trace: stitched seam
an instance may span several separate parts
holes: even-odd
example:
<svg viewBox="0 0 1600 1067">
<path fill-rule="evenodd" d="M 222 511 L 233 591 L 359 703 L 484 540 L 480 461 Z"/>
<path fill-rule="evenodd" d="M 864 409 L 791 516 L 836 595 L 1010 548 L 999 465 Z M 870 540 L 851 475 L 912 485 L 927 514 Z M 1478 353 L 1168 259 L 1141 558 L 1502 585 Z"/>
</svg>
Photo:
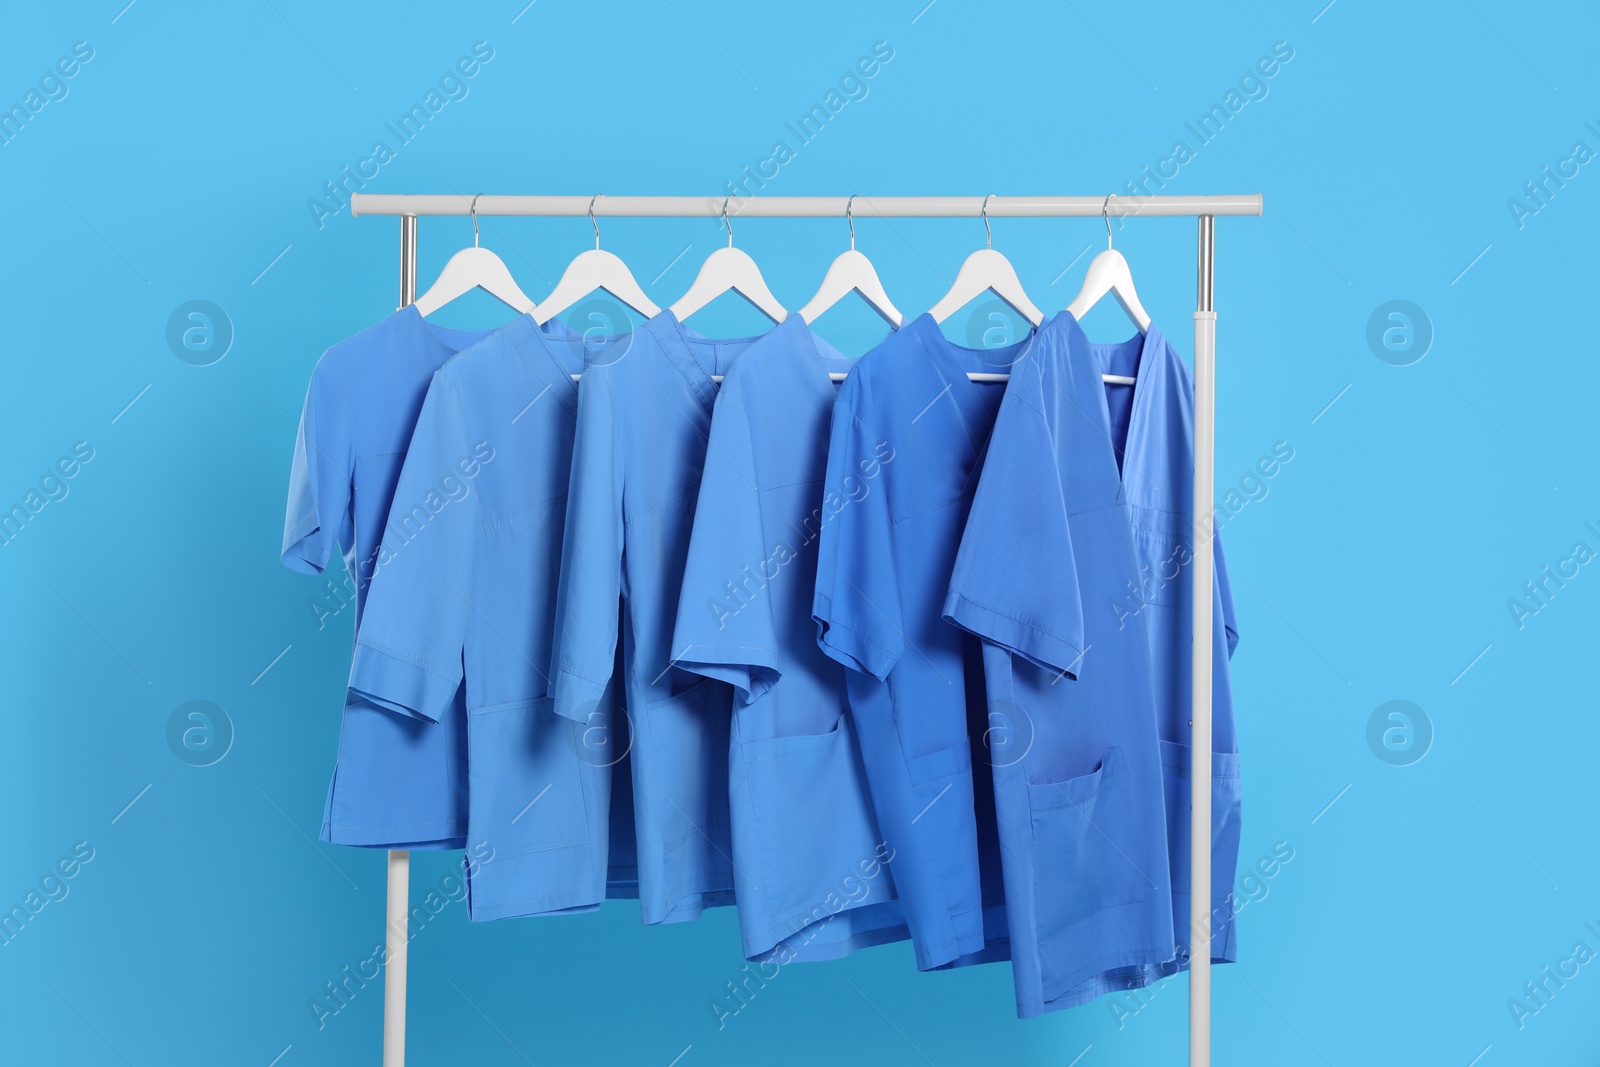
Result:
<svg viewBox="0 0 1600 1067">
<path fill-rule="evenodd" d="M 448 682 L 450 677 L 401 652 L 368 640 L 364 640 L 358 643 L 364 647 L 371 649 L 391 659 L 407 664 Z"/>
<path fill-rule="evenodd" d="M 594 685 L 604 686 L 608 679 L 593 677 L 575 668 L 563 660 L 558 665 L 558 671 Z"/>
<path fill-rule="evenodd" d="M 708 645 L 691 643 L 689 647 L 693 650 L 702 650 L 708 652 L 735 651 L 742 652 L 756 652 L 776 654 L 776 650 L 765 646 L 749 646 L 724 644 Z M 676 662 L 703 662 L 703 660 L 686 654 Z"/>
<path fill-rule="evenodd" d="M 989 613 L 998 617 L 1007 619 L 1032 631 L 1050 638 L 1081 654 L 1082 650 L 1073 642 L 1048 630 L 1033 624 L 1021 618 L 993 608 L 988 607 L 974 601 L 962 594 L 957 594 L 958 600 L 963 603 L 968 604 L 977 610 Z"/>
<path fill-rule="evenodd" d="M 568 494 L 563 492 L 496 520 L 478 525 L 478 533 L 486 533 L 495 531 L 529 515 L 543 510 L 547 510 L 555 504 L 564 500 Z"/>
<path fill-rule="evenodd" d="M 697 490 L 702 479 L 697 479 L 667 493 L 644 511 L 633 515 L 624 514 L 623 518 L 624 530 L 651 517 L 662 508 L 688 492 Z"/>
<path fill-rule="evenodd" d="M 857 637 L 864 642 L 887 653 L 892 653 L 893 649 L 874 640 L 861 631 L 847 624 L 837 623 L 830 620 L 828 623 L 829 629 L 841 629 Z"/>
<path fill-rule="evenodd" d="M 933 505 L 918 512 L 900 517 L 891 519 L 890 526 L 892 528 L 914 519 L 933 514 L 968 500 L 972 496 L 971 491 L 964 489 L 958 496 L 940 504 Z"/>
<path fill-rule="evenodd" d="M 774 490 L 798 486 L 820 483 L 825 481 L 825 476 L 814 477 L 767 486 L 760 490 L 761 493 L 770 492 Z"/>
</svg>

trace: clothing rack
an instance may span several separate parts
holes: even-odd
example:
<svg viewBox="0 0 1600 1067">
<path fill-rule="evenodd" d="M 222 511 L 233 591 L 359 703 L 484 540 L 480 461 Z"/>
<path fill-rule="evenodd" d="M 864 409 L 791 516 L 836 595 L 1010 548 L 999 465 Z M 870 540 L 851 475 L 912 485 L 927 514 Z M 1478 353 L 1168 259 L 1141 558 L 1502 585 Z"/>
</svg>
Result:
<svg viewBox="0 0 1600 1067">
<path fill-rule="evenodd" d="M 1215 403 L 1214 219 L 1218 216 L 1261 216 L 1263 201 L 1259 194 L 1206 196 L 948 197 L 761 197 L 609 196 L 596 200 L 587 196 L 352 194 L 351 214 L 401 216 L 400 307 L 416 299 L 418 218 L 422 216 L 657 217 L 846 218 L 848 213 L 886 218 L 937 218 L 1197 217 L 1197 306 L 1194 315 L 1194 513 L 1196 520 L 1192 573 L 1192 693 L 1190 985 L 1189 1067 L 1209 1067 L 1211 1016 L 1211 875 L 1212 827 L 1212 656 L 1213 552 L 1200 550 L 1213 539 Z M 386 961 L 383 1067 L 404 1067 L 407 931 L 409 903 L 409 851 L 388 852 Z"/>
</svg>

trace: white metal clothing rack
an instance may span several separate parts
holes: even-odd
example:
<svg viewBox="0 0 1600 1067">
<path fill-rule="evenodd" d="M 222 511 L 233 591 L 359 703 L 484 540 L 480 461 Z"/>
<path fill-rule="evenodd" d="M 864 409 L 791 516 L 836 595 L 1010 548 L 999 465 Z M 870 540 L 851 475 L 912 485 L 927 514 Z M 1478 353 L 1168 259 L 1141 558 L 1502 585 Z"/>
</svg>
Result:
<svg viewBox="0 0 1600 1067">
<path fill-rule="evenodd" d="M 1260 194 L 1207 196 L 947 197 L 769 197 L 733 198 L 715 197 L 669 196 L 607 196 L 597 202 L 589 196 L 407 195 L 357 193 L 351 197 L 352 215 L 396 215 L 401 217 L 400 307 L 412 303 L 417 293 L 417 217 L 470 215 L 499 216 L 548 217 L 722 217 L 724 212 L 752 218 L 845 218 L 848 210 L 859 216 L 968 218 L 991 217 L 1194 217 L 1198 218 L 1197 304 L 1194 316 L 1194 364 L 1195 388 L 1193 509 L 1196 520 L 1193 560 L 1192 765 L 1189 1067 L 1209 1067 L 1211 1008 L 1211 892 L 1212 814 L 1212 650 L 1213 554 L 1205 549 L 1213 537 L 1215 405 L 1214 219 L 1218 216 L 1260 216 L 1263 202 Z M 388 853 L 386 958 L 383 1067 L 404 1066 L 409 852 L 396 849 Z"/>
</svg>

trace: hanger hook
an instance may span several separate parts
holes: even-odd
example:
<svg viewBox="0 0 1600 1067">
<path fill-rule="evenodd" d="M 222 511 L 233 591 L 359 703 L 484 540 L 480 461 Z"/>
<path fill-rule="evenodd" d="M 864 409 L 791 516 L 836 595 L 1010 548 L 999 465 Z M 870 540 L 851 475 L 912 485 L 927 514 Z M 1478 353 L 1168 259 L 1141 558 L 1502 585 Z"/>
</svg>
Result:
<svg viewBox="0 0 1600 1067">
<path fill-rule="evenodd" d="M 847 201 L 846 215 L 850 233 L 850 245 L 852 252 L 856 247 L 856 237 L 853 219 L 853 201 L 855 198 L 855 194 L 851 194 Z"/>
<path fill-rule="evenodd" d="M 986 229 L 986 239 L 987 247 L 992 248 L 992 232 L 987 212 L 987 204 L 989 200 L 993 198 L 996 194 L 988 194 L 984 199 L 980 212 Z"/>
<path fill-rule="evenodd" d="M 721 219 L 728 232 L 728 247 L 733 247 L 733 237 L 731 223 L 728 214 L 728 205 L 731 197 L 725 197 L 721 212 Z"/>
<path fill-rule="evenodd" d="M 469 205 L 469 213 L 472 219 L 474 231 L 474 247 L 479 247 L 479 227 L 476 212 L 476 204 L 481 194 L 475 194 L 472 199 Z"/>
<path fill-rule="evenodd" d="M 598 251 L 601 246 L 600 237 L 600 233 L 594 210 L 595 202 L 601 197 L 606 194 L 596 194 L 592 197 L 588 210 L 588 215 L 594 229 L 595 239 L 595 247 Z"/>
<path fill-rule="evenodd" d="M 1112 233 L 1107 212 L 1110 199 L 1112 199 L 1116 194 L 1107 194 L 1102 206 L 1102 217 L 1105 224 L 1107 235 L 1107 246 L 1108 250 L 1112 248 Z"/>
</svg>

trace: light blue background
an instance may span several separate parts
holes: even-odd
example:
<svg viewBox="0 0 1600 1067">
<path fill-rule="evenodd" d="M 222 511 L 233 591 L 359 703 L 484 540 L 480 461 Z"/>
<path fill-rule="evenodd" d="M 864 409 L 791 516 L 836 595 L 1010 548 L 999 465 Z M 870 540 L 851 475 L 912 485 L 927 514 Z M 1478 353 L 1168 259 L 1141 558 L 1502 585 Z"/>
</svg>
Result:
<svg viewBox="0 0 1600 1067">
<path fill-rule="evenodd" d="M 895 56 L 766 187 L 769 194 L 1099 193 L 1118 190 L 1182 139 L 1197 151 L 1166 192 L 1264 192 L 1265 217 L 1218 221 L 1219 493 L 1283 440 L 1295 456 L 1225 528 L 1245 639 L 1234 662 L 1246 772 L 1245 863 L 1286 841 L 1295 858 L 1249 889 L 1238 964 L 1215 974 L 1219 1064 L 1593 1064 L 1600 1050 L 1600 963 L 1585 967 L 1519 1029 L 1506 1002 L 1583 942 L 1600 951 L 1600 874 L 1595 831 L 1597 566 L 1586 567 L 1519 631 L 1506 602 L 1581 539 L 1600 549 L 1595 409 L 1600 370 L 1583 324 L 1595 294 L 1600 168 L 1586 166 L 1520 229 L 1506 203 L 1581 140 L 1600 150 L 1593 11 L 1486 0 L 1211 5 L 810 3 L 789 8 L 692 0 L 612 4 L 350 5 L 264 0 L 233 5 L 114 0 L 8 11 L 0 41 L 0 103 L 11 104 L 80 39 L 95 56 L 0 154 L 0 300 L 7 311 L 0 500 L 9 508 L 78 440 L 95 456 L 0 554 L 5 731 L 0 747 L 0 905 L 16 904 L 81 840 L 95 856 L 0 952 L 0 1060 L 16 1064 L 377 1063 L 383 995 L 374 981 L 319 1030 L 308 1003 L 382 938 L 384 855 L 316 843 L 352 636 L 348 609 L 319 630 L 308 603 L 325 589 L 277 563 L 294 419 L 318 353 L 394 307 L 398 222 L 339 214 L 319 230 L 306 204 L 479 39 L 495 56 L 369 186 L 373 191 L 714 194 L 756 160 L 879 39 Z M 1015 1020 L 1006 967 L 917 975 L 904 945 L 782 971 L 719 1031 L 709 1004 L 742 974 L 734 914 L 645 930 L 625 902 L 594 916 L 469 926 L 453 902 L 412 942 L 410 1051 L 413 1063 L 632 1063 L 1139 1064 L 1184 1062 L 1187 980 L 1169 983 L 1135 1015 L 1106 1001 L 1025 1024 Z M 929 306 L 983 235 L 977 221 L 864 221 L 859 237 L 904 311 Z M 1186 353 L 1192 346 L 1194 222 L 1151 219 L 1118 233 L 1148 308 Z M 1104 235 L 1098 220 L 996 221 L 993 234 L 1041 308 L 1064 306 Z M 789 307 L 803 303 L 846 238 L 843 222 L 742 220 L 735 231 Z M 711 221 L 609 221 L 604 237 L 664 305 L 721 239 Z M 585 219 L 486 221 L 483 234 L 537 299 L 592 236 Z M 237 332 L 227 357 L 205 368 L 179 361 L 164 340 L 169 314 L 191 298 L 217 302 Z M 204 769 L 181 763 L 165 740 L 172 710 L 194 698 L 221 705 L 237 732 L 226 758 Z M 1368 748 L 1368 718 L 1392 698 L 1424 708 L 1436 736 L 1422 761 L 1396 768 Z M 1393 367 L 1368 348 L 1368 317 L 1391 298 L 1419 304 L 1435 334 L 1421 362 Z M 1186 129 L 1279 41 L 1295 54 L 1209 145 Z M 422 284 L 471 234 L 464 218 L 421 222 Z M 859 353 L 877 328 L 854 307 L 823 320 L 824 333 Z M 414 857 L 414 901 L 452 869 L 453 853 Z M 1089 317 L 1090 335 L 1115 340 L 1129 329 L 1110 305 Z M 449 309 L 445 321 L 505 318 L 485 301 Z M 720 310 L 695 325 L 741 329 L 750 312 Z"/>
</svg>

